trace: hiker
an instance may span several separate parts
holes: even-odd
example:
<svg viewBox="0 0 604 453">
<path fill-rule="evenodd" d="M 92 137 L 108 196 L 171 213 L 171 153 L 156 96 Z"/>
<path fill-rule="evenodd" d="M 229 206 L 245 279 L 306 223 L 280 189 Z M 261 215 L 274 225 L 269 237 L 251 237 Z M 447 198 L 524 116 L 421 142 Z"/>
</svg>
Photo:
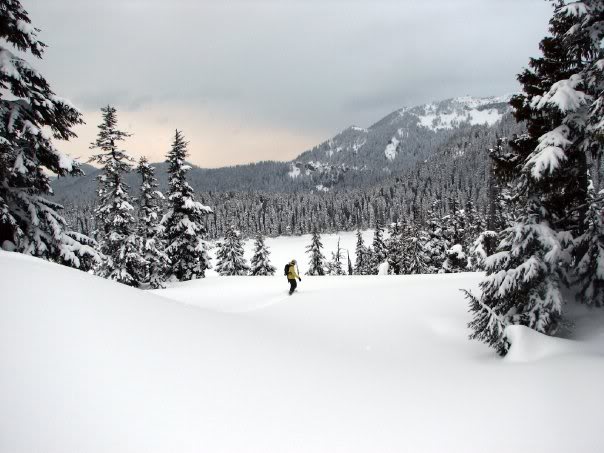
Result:
<svg viewBox="0 0 604 453">
<path fill-rule="evenodd" d="M 286 268 L 287 268 L 287 277 L 289 284 L 290 282 L 290 288 L 289 293 L 291 296 L 296 289 L 297 285 L 296 279 L 300 280 L 301 282 L 301 279 L 296 270 L 297 266 L 296 260 L 292 260 Z"/>
</svg>

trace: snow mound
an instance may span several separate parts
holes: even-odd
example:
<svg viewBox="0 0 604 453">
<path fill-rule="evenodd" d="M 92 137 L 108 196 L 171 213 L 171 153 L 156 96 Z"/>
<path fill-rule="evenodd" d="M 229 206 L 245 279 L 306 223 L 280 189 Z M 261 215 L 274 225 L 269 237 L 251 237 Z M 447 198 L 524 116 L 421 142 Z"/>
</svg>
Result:
<svg viewBox="0 0 604 453">
<path fill-rule="evenodd" d="M 578 352 L 576 344 L 568 340 L 548 336 L 522 325 L 511 325 L 505 328 L 505 334 L 511 346 L 505 358 L 507 362 L 532 362 L 568 353 Z"/>
</svg>

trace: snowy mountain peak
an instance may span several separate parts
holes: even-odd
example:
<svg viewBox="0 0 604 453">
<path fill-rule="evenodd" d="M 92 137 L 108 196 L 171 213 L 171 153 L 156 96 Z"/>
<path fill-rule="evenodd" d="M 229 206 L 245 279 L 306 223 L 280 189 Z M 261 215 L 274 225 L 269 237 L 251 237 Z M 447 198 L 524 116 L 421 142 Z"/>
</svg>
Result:
<svg viewBox="0 0 604 453">
<path fill-rule="evenodd" d="M 500 121 L 504 114 L 509 111 L 508 103 L 511 96 L 492 97 L 484 98 L 477 98 L 469 96 L 454 98 L 436 103 L 431 103 L 416 107 L 409 110 L 407 112 L 417 117 L 417 125 L 435 131 L 446 129 L 454 129 L 464 124 L 473 125 L 485 124 L 491 126 Z"/>
<path fill-rule="evenodd" d="M 367 129 L 352 125 L 335 136 L 301 155 L 290 164 L 288 175 L 293 180 L 312 179 L 313 186 L 320 184 L 328 188 L 340 182 L 345 175 L 368 171 L 373 172 L 388 173 L 402 169 L 430 156 L 434 148 L 444 142 L 450 134 L 464 127 L 480 126 L 491 127 L 496 125 L 510 109 L 509 102 L 511 95 L 483 98 L 468 96 L 459 97 L 412 107 L 404 107 L 385 117 Z"/>
</svg>

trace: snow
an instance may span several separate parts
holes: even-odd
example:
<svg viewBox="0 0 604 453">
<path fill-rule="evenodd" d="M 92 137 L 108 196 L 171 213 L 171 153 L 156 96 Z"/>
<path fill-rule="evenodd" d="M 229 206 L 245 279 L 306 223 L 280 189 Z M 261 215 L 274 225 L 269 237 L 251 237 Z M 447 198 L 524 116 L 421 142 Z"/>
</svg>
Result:
<svg viewBox="0 0 604 453">
<path fill-rule="evenodd" d="M 296 165 L 292 163 L 291 165 L 291 169 L 288 173 L 289 177 L 293 179 L 296 179 L 300 174 L 300 168 Z"/>
<path fill-rule="evenodd" d="M 288 297 L 286 277 L 213 277 L 173 285 L 165 290 L 145 292 L 41 260 L 9 252 L 0 252 L 0 419 L 0 451 L 19 452 L 229 452 L 501 452 L 524 451 L 538 452 L 604 451 L 600 417 L 604 391 L 598 377 L 604 374 L 604 320 L 602 311 L 580 309 L 574 318 L 575 340 L 552 339 L 521 328 L 508 330 L 513 347 L 503 361 L 483 344 L 467 340 L 468 308 L 459 287 L 476 291 L 481 274 L 447 274 L 410 276 L 302 277 L 298 293 Z M 308 238 L 267 238 L 278 275 L 287 259 L 294 257 L 304 266 L 300 247 L 309 243 Z M 323 235 L 326 251 L 335 248 L 336 235 Z M 342 244 L 351 249 L 349 234 L 342 234 Z"/>
<path fill-rule="evenodd" d="M 550 105 L 557 107 L 563 113 L 576 111 L 584 105 L 590 100 L 590 96 L 581 90 L 577 90 L 583 83 L 581 76 L 574 74 L 569 79 L 561 80 L 553 84 L 550 90 L 542 96 L 536 96 L 531 103 L 539 109 L 543 109 L 545 106 Z"/>
<path fill-rule="evenodd" d="M 568 138 L 570 134 L 570 128 L 566 125 L 562 125 L 543 135 L 539 139 L 539 144 L 534 153 L 530 156 L 525 165 L 526 168 L 530 168 L 532 176 L 537 180 L 541 179 L 544 175 L 552 173 L 560 167 L 561 162 L 566 160 L 567 158 L 564 150 L 569 147 L 572 143 Z"/>
<path fill-rule="evenodd" d="M 560 11 L 570 16 L 581 17 L 589 13 L 586 5 L 580 1 L 575 1 L 571 3 L 561 7 Z"/>
<path fill-rule="evenodd" d="M 23 61 L 14 56 L 14 54 L 8 50 L 0 46 L 0 71 L 5 77 L 10 78 L 17 80 L 21 80 L 21 76 L 14 62 L 21 62 Z"/>
<path fill-rule="evenodd" d="M 61 153 L 59 153 L 59 164 L 58 162 L 59 168 L 60 168 L 68 172 L 72 172 L 74 165 L 74 161 L 72 158 L 65 154 Z"/>
<path fill-rule="evenodd" d="M 467 96 L 457 98 L 450 100 L 452 106 L 445 111 L 439 110 L 439 106 L 435 103 L 423 105 L 423 113 L 416 115 L 418 119 L 418 125 L 434 131 L 457 128 L 461 124 L 479 125 L 486 124 L 491 126 L 500 121 L 503 115 L 497 108 L 485 108 L 493 104 L 509 102 L 511 95 L 499 97 L 477 98 Z"/>
<path fill-rule="evenodd" d="M 418 116 L 418 124 L 433 131 L 456 128 L 463 123 L 467 123 L 471 125 L 479 125 L 486 124 L 490 126 L 494 125 L 502 118 L 502 114 L 496 109 L 477 110 L 473 109 L 462 112 L 442 113 L 429 113 Z"/>
<path fill-rule="evenodd" d="M 396 137 L 391 138 L 391 139 L 384 152 L 387 159 L 391 161 L 395 159 L 397 154 L 397 148 L 400 142 Z"/>
<path fill-rule="evenodd" d="M 456 255 L 459 259 L 465 258 L 465 253 L 463 252 L 463 248 L 461 244 L 455 244 L 449 249 L 449 253 Z"/>
<path fill-rule="evenodd" d="M 276 277 L 281 277 L 281 269 L 293 259 L 296 259 L 301 276 L 307 273 L 308 267 L 308 263 L 309 257 L 306 252 L 306 248 L 311 242 L 312 234 L 298 236 L 282 236 L 274 238 L 268 237 L 264 241 L 271 251 L 270 258 L 271 262 L 277 269 L 277 273 Z M 352 263 L 356 258 L 355 252 L 356 244 L 356 232 L 343 232 L 331 234 L 321 235 L 321 240 L 324 246 L 322 250 L 324 255 L 329 256 L 331 252 L 336 250 L 338 239 L 340 239 L 340 246 L 343 251 L 344 263 L 347 263 L 347 253 L 349 253 Z M 245 259 L 249 262 L 253 256 L 254 244 L 254 238 L 249 238 L 243 241 Z M 366 244 L 371 244 L 373 239 L 373 230 L 366 230 L 361 233 Z M 216 262 L 215 259 L 216 248 L 214 246 L 209 253 L 213 263 Z M 215 270 L 207 270 L 206 275 L 211 276 L 216 275 Z"/>
<path fill-rule="evenodd" d="M 517 325 L 508 325 L 505 330 L 505 334 L 512 346 L 504 359 L 509 362 L 533 362 L 563 354 L 580 353 L 580 349 L 570 340 L 559 338 L 552 338 L 525 326 Z"/>
<path fill-rule="evenodd" d="M 23 33 L 27 35 L 35 35 L 35 28 L 30 24 L 22 20 L 17 20 L 16 23 L 16 28 Z"/>
<path fill-rule="evenodd" d="M 352 150 L 353 152 L 357 152 L 366 144 L 367 140 L 366 138 L 356 139 L 352 146 Z"/>
</svg>

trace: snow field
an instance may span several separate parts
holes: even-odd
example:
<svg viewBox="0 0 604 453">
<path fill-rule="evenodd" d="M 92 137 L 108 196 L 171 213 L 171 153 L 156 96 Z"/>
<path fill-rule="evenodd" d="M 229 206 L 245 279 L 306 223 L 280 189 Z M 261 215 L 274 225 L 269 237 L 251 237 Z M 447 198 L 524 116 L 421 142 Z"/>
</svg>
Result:
<svg viewBox="0 0 604 453">
<path fill-rule="evenodd" d="M 276 267 L 275 277 L 283 277 L 283 269 L 286 263 L 289 263 L 293 259 L 297 260 L 299 271 L 302 278 L 308 269 L 308 262 L 309 258 L 306 252 L 306 248 L 311 242 L 312 234 L 297 236 L 282 236 L 274 238 L 266 237 L 266 245 L 269 247 L 271 264 Z M 356 238 L 356 232 L 342 232 L 340 233 L 321 235 L 321 239 L 323 244 L 323 253 L 327 261 L 331 259 L 331 253 L 336 251 L 338 238 L 340 238 L 340 246 L 343 251 L 343 268 L 347 270 L 347 250 L 350 254 L 350 258 L 354 267 L 355 258 Z M 254 237 L 243 241 L 245 255 L 248 265 L 253 255 L 253 249 Z M 373 238 L 373 230 L 362 231 L 362 235 L 366 245 L 371 245 Z M 214 246 L 209 252 L 213 268 L 216 263 L 216 249 Z M 207 272 L 207 276 L 217 276 L 218 274 L 212 269 Z M 384 237 L 388 237 L 387 232 L 385 232 Z"/>
<path fill-rule="evenodd" d="M 165 290 L 144 292 L 43 261 L 8 252 L 0 252 L 0 452 L 264 452 L 271 451 L 294 452 L 603 452 L 600 418 L 604 392 L 598 378 L 604 371 L 604 324 L 599 312 L 576 309 L 576 340 L 552 339 L 518 327 L 513 333 L 514 343 L 507 359 L 501 360 L 483 344 L 467 341 L 467 304 L 458 288 L 477 290 L 480 274 L 408 276 L 303 277 L 299 292 L 288 297 L 285 277 L 217 277 L 176 284 Z M 306 240 L 279 237 L 271 245 L 276 256 L 287 256 Z"/>
</svg>

